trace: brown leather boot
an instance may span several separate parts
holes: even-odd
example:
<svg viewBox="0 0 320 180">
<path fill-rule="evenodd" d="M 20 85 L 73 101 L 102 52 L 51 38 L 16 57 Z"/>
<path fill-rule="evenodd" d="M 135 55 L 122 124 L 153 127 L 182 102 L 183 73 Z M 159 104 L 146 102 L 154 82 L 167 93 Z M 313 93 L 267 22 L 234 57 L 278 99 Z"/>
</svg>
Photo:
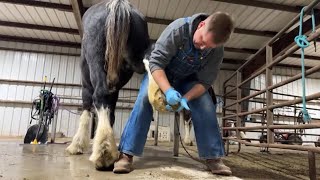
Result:
<svg viewBox="0 0 320 180">
<path fill-rule="evenodd" d="M 128 173 L 132 171 L 133 169 L 133 156 L 125 154 L 126 153 L 120 153 L 119 158 L 114 164 L 114 167 L 113 172 L 116 173 Z"/>
<path fill-rule="evenodd" d="M 206 164 L 209 171 L 210 170 L 213 174 L 224 175 L 228 176 L 232 175 L 231 169 L 222 162 L 221 158 L 216 158 L 218 159 L 210 159 L 206 160 Z"/>
</svg>

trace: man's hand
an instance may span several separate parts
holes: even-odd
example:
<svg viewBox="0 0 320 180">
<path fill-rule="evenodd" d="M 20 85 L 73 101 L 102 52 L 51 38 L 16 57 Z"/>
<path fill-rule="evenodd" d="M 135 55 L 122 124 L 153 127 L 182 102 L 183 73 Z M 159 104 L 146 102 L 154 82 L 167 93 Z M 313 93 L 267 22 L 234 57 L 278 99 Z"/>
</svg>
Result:
<svg viewBox="0 0 320 180">
<path fill-rule="evenodd" d="M 169 105 L 174 105 L 178 104 L 181 100 L 181 95 L 178 91 L 174 90 L 172 87 L 170 88 L 165 92 L 166 100 Z"/>
<path fill-rule="evenodd" d="M 179 112 L 185 108 L 186 110 L 190 110 L 190 109 L 187 103 L 189 101 L 185 98 L 182 98 L 180 102 L 180 106 L 177 110 L 177 112 Z"/>
<path fill-rule="evenodd" d="M 180 102 L 180 104 L 179 108 L 178 108 L 175 110 L 173 109 L 171 105 L 166 105 L 166 110 L 171 111 L 179 112 L 184 109 L 190 110 L 190 109 L 187 103 L 189 101 L 185 98 L 182 98 Z"/>
</svg>

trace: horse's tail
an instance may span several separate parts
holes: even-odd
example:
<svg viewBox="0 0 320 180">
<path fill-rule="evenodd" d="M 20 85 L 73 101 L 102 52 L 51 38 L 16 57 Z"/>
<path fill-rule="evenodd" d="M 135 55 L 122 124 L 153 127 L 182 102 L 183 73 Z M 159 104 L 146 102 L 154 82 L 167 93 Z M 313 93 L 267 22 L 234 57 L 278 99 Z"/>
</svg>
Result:
<svg viewBox="0 0 320 180">
<path fill-rule="evenodd" d="M 107 17 L 105 27 L 106 25 L 106 48 L 105 57 L 106 61 L 105 65 L 105 69 L 107 72 L 107 76 L 108 84 L 114 85 L 115 82 L 118 81 L 118 73 L 120 69 L 123 60 L 123 56 L 125 52 L 127 42 L 130 29 L 130 4 L 128 0 L 110 0 L 106 5 L 107 10 L 109 13 Z"/>
</svg>

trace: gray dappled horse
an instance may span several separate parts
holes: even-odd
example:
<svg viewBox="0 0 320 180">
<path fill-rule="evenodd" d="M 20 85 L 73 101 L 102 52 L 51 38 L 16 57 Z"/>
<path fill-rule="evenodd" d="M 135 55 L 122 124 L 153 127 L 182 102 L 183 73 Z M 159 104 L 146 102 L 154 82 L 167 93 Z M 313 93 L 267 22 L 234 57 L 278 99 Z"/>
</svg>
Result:
<svg viewBox="0 0 320 180">
<path fill-rule="evenodd" d="M 94 107 L 96 111 L 98 119 L 98 123 L 94 139 L 92 153 L 89 159 L 93 162 L 98 170 L 103 170 L 112 166 L 114 162 L 118 157 L 118 153 L 112 129 L 115 119 L 114 114 L 119 91 L 130 79 L 134 72 L 140 73 L 144 73 L 143 59 L 145 52 L 149 46 L 149 40 L 147 24 L 143 15 L 126 0 L 110 0 L 95 5 L 89 8 L 84 15 L 83 20 L 83 26 L 84 32 L 82 41 L 81 56 L 82 89 L 83 111 L 80 118 L 79 127 L 71 143 L 66 150 L 71 154 L 82 154 L 89 144 L 89 132 L 90 110 Z"/>
</svg>

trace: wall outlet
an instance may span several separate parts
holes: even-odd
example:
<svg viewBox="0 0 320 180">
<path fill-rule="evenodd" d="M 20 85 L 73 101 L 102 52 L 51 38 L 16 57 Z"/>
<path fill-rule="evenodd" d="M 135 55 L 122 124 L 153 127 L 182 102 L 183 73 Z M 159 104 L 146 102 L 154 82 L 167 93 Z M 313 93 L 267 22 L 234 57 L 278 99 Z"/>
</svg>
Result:
<svg viewBox="0 0 320 180">
<path fill-rule="evenodd" d="M 162 126 L 158 126 L 158 141 L 165 141 L 170 142 L 170 127 Z M 155 134 L 155 126 L 153 125 L 151 125 L 148 133 L 147 139 L 150 140 L 154 140 Z"/>
</svg>

